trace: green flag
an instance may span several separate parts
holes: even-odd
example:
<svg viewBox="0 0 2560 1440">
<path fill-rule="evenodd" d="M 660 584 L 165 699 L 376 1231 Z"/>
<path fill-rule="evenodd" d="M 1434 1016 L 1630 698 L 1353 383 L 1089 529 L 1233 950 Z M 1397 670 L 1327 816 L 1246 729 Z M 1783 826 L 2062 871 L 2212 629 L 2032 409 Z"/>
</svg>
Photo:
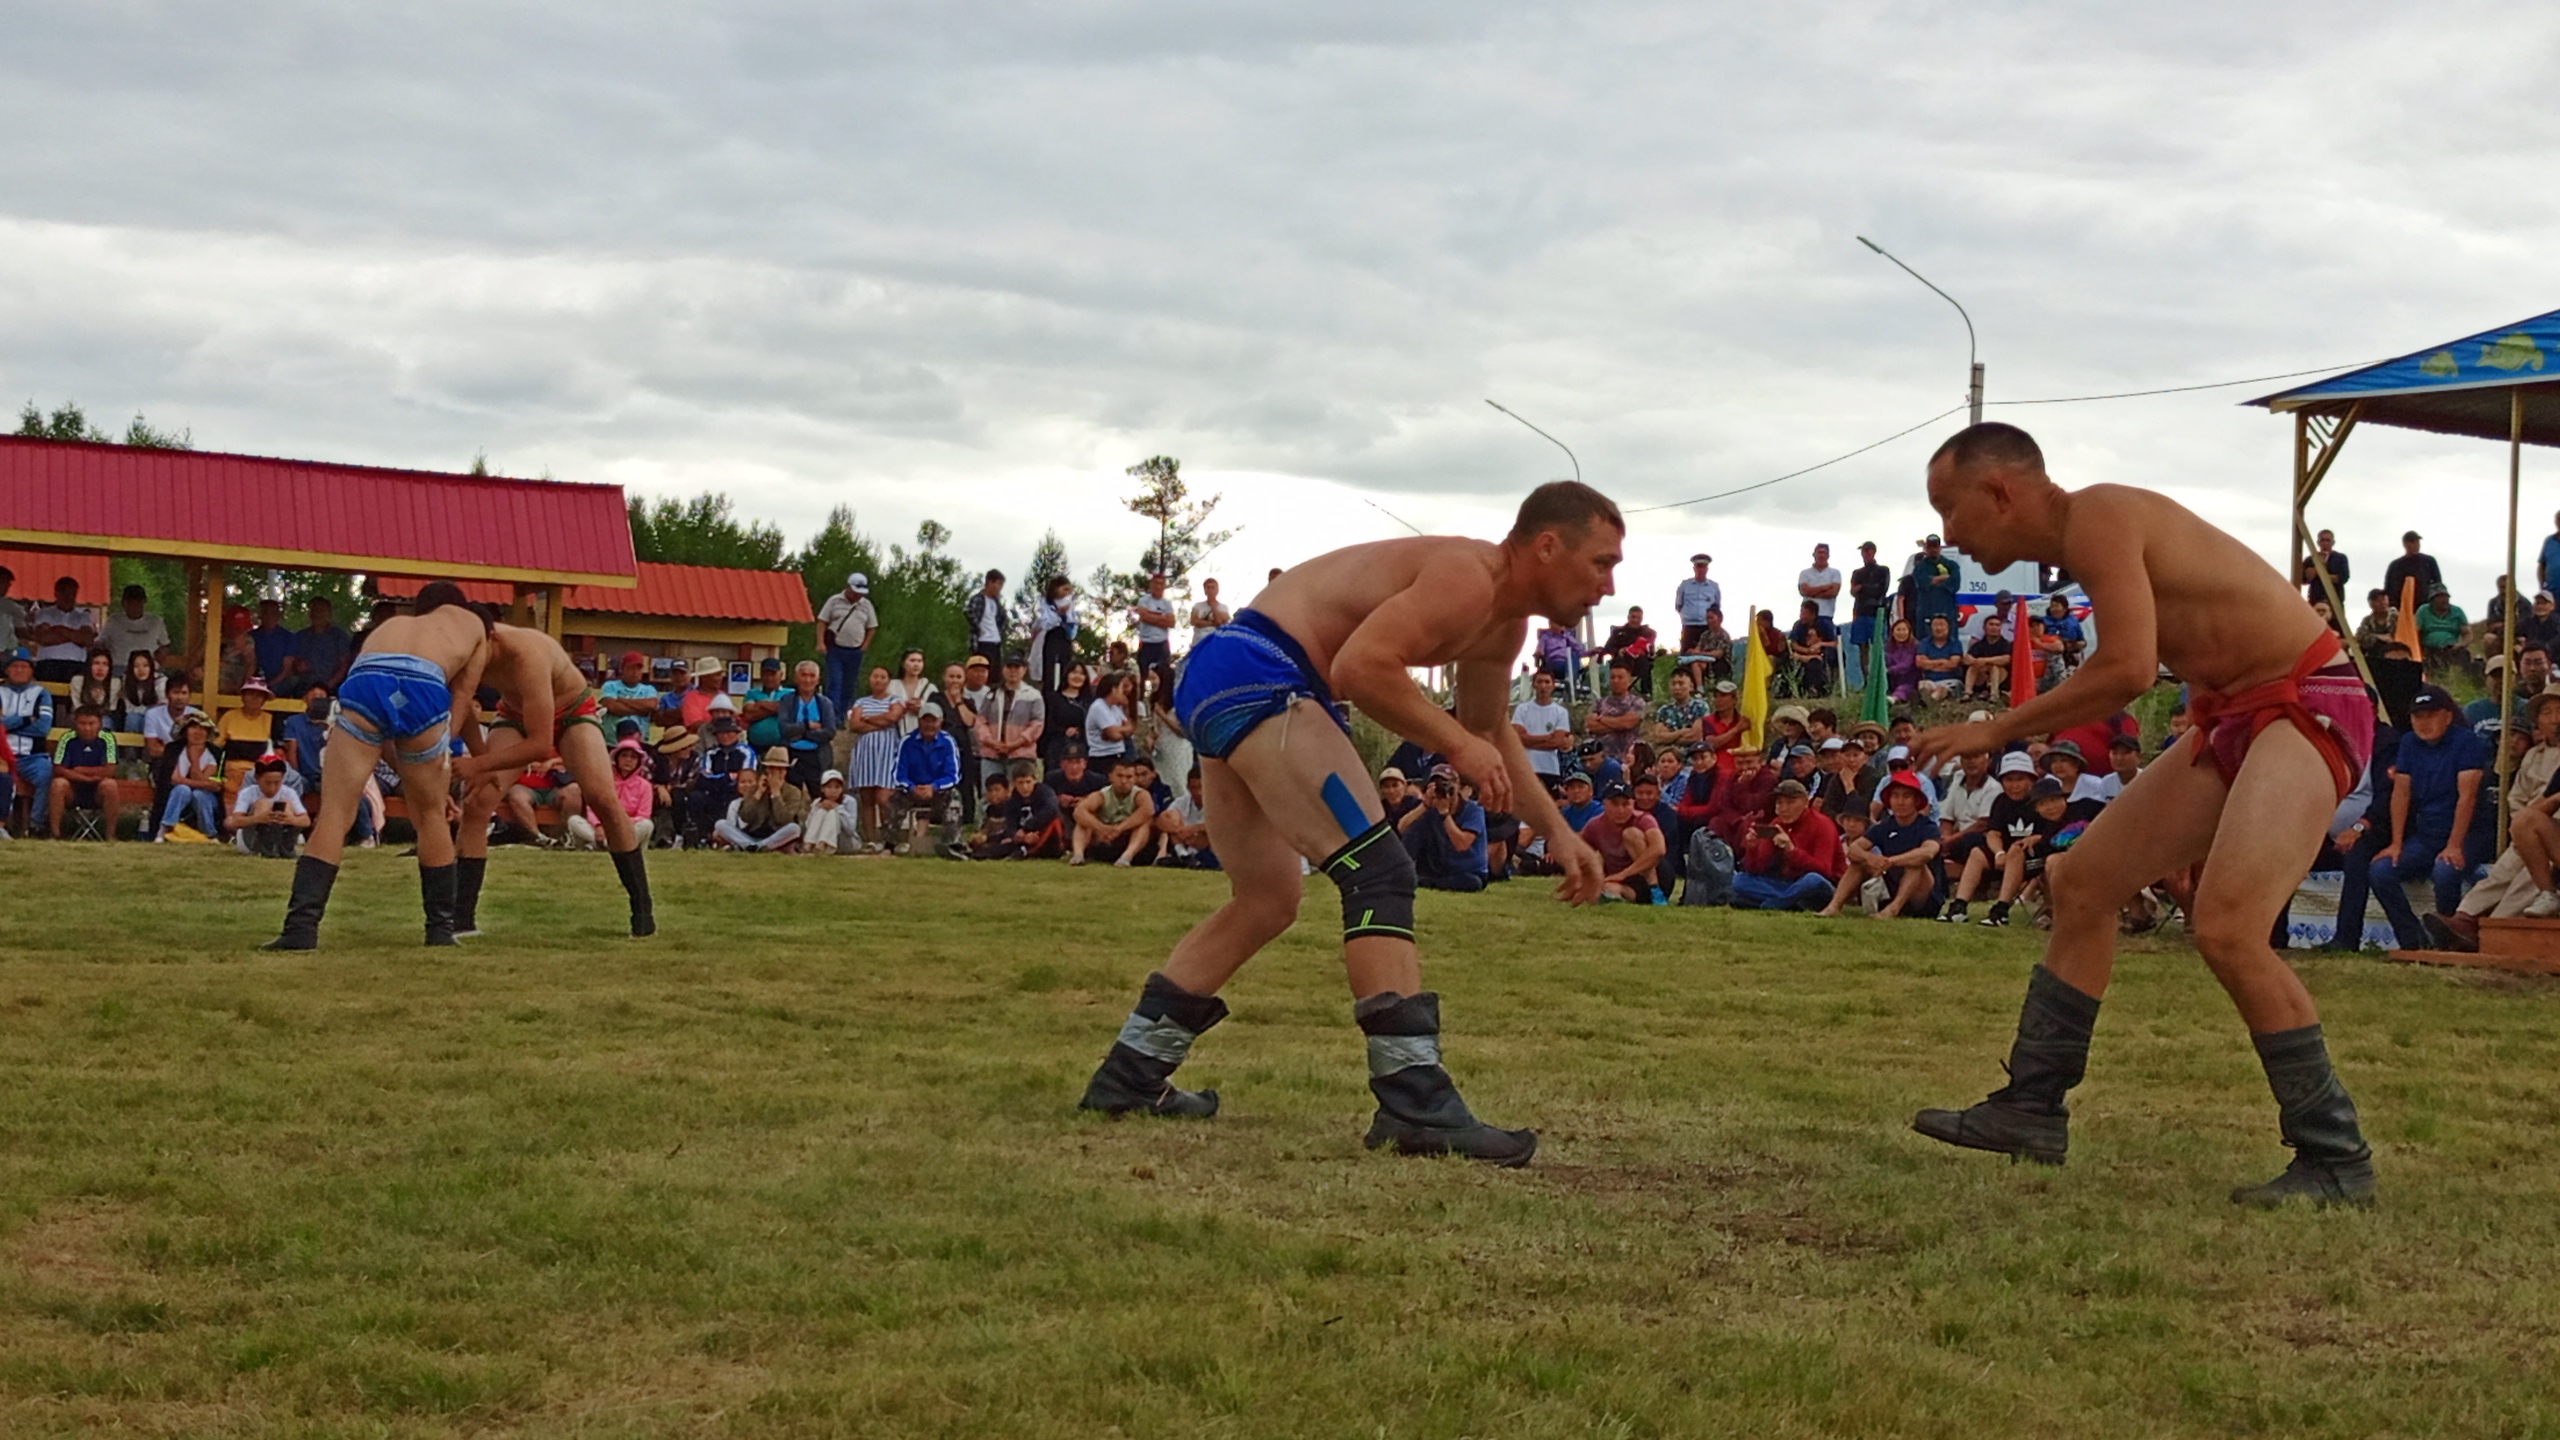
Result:
<svg viewBox="0 0 2560 1440">
<path fill-rule="evenodd" d="M 1869 643 L 1866 648 L 1865 663 L 1866 676 L 1860 715 L 1862 720 L 1884 723 L 1890 718 L 1891 706 L 1887 679 L 1886 644 L 1889 633 L 1888 616 L 1880 611 L 1872 620 Z"/>
</svg>

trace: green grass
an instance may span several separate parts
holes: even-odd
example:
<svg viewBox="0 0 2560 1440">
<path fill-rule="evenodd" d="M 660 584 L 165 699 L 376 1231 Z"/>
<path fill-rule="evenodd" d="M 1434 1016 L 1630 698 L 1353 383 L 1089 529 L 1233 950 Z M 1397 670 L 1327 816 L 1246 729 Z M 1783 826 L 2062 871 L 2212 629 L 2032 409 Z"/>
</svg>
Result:
<svg viewBox="0 0 2560 1440">
<path fill-rule="evenodd" d="M 1544 1129 L 1538 1164 L 1515 1174 L 1365 1154 L 1361 1050 L 1328 944 L 1330 896 L 1231 989 L 1236 1019 L 1201 1043 L 1187 1076 L 1225 1091 L 1228 1112 L 1206 1125 L 1094 1121 L 1068 1108 L 1147 969 L 1220 888 L 1214 876 L 662 855 L 659 938 L 628 943 L 602 857 L 500 852 L 483 915 L 496 933 L 458 952 L 416 948 L 413 871 L 387 852 L 359 856 L 342 882 L 324 953 L 265 956 L 288 869 L 208 850 L 0 846 L 11 928 L 0 958 L 0 1434 L 958 1436 L 2560 1435 L 2559 987 L 2341 958 L 2305 962 L 2381 1157 L 2385 1207 L 2375 1214 L 2242 1214 L 2222 1194 L 2281 1165 L 2268 1099 L 2235 1019 L 2191 953 L 2129 954 L 2108 1004 L 2067 1170 L 2037 1170 L 1934 1147 L 1903 1129 L 1912 1107 L 1973 1099 L 1995 1080 L 2034 936 L 1621 907 L 1567 914 L 1531 887 L 1421 902 L 1454 1070 L 1487 1117 Z"/>
</svg>

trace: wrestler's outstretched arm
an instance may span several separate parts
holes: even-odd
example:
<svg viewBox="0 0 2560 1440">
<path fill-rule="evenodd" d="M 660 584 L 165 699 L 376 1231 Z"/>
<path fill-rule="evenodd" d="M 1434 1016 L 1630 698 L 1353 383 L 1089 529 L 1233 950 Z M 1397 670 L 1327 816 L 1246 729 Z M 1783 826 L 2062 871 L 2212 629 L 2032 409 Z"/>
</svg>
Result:
<svg viewBox="0 0 2560 1440">
<path fill-rule="evenodd" d="M 512 742 L 473 755 L 454 766 L 457 778 L 468 780 L 491 775 L 510 775 L 553 754 L 552 734 L 556 710 L 547 672 L 538 665 L 529 667 L 519 660 L 513 668 L 518 675 L 531 674 L 518 708 L 523 728 Z M 491 643 L 503 644 L 503 637 Z"/>
<path fill-rule="evenodd" d="M 462 739 L 469 754 L 477 755 L 485 752 L 486 744 L 479 720 L 478 691 L 485 672 L 489 653 L 495 642 L 493 637 L 475 647 L 460 673 L 450 680 L 452 717 L 451 734 Z"/>
<path fill-rule="evenodd" d="M 1913 766 L 1925 770 L 1957 756 L 1997 751 L 2014 740 L 2104 718 L 2119 711 L 2148 690 L 2158 679 L 2157 608 L 2143 553 L 2147 532 L 2140 509 L 2098 490 L 2076 494 L 2062 557 L 2104 621 L 2104 639 L 2084 664 L 2057 687 L 1983 721 L 1938 727 L 1922 732 L 1913 743 Z"/>
<path fill-rule="evenodd" d="M 1459 722 L 1472 732 L 1489 737 L 1501 754 L 1515 800 L 1507 808 L 1548 841 L 1548 857 L 1563 871 L 1556 898 L 1570 904 L 1587 904 L 1599 899 L 1606 869 L 1597 853 L 1568 825 L 1528 758 L 1526 749 L 1508 717 L 1509 657 L 1499 660 L 1464 660 L 1456 667 L 1455 686 Z"/>
</svg>

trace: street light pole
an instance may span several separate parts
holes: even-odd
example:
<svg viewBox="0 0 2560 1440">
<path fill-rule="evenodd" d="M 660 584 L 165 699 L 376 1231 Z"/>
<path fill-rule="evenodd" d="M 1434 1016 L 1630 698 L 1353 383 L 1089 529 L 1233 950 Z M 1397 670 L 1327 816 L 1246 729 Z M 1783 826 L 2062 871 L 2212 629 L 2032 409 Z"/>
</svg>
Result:
<svg viewBox="0 0 2560 1440">
<path fill-rule="evenodd" d="M 1573 467 L 1575 481 L 1581 481 L 1578 459 L 1564 442 L 1487 397 L 1485 403 L 1551 442 L 1566 453 Z"/>
<path fill-rule="evenodd" d="M 1956 308 L 1965 325 L 1968 335 L 1969 387 L 1968 391 L 1969 423 L 1978 425 L 1982 419 L 1985 366 L 1979 361 L 1975 332 L 1968 313 L 1952 296 L 1871 240 L 1858 235 L 1859 242 L 1896 265 Z"/>
</svg>

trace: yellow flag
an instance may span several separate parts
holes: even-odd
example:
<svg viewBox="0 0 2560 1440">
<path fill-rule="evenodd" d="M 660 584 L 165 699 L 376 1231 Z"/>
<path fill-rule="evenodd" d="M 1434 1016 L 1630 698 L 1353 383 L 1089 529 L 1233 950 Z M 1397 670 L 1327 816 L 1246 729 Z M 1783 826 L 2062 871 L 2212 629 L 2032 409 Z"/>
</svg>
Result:
<svg viewBox="0 0 2560 1440">
<path fill-rule="evenodd" d="M 1747 723 L 1748 744 L 1765 747 L 1767 740 L 1767 723 L 1772 662 L 1763 645 L 1758 610 L 1746 607 L 1745 660 L 1740 685 L 1739 708 Z"/>
</svg>

